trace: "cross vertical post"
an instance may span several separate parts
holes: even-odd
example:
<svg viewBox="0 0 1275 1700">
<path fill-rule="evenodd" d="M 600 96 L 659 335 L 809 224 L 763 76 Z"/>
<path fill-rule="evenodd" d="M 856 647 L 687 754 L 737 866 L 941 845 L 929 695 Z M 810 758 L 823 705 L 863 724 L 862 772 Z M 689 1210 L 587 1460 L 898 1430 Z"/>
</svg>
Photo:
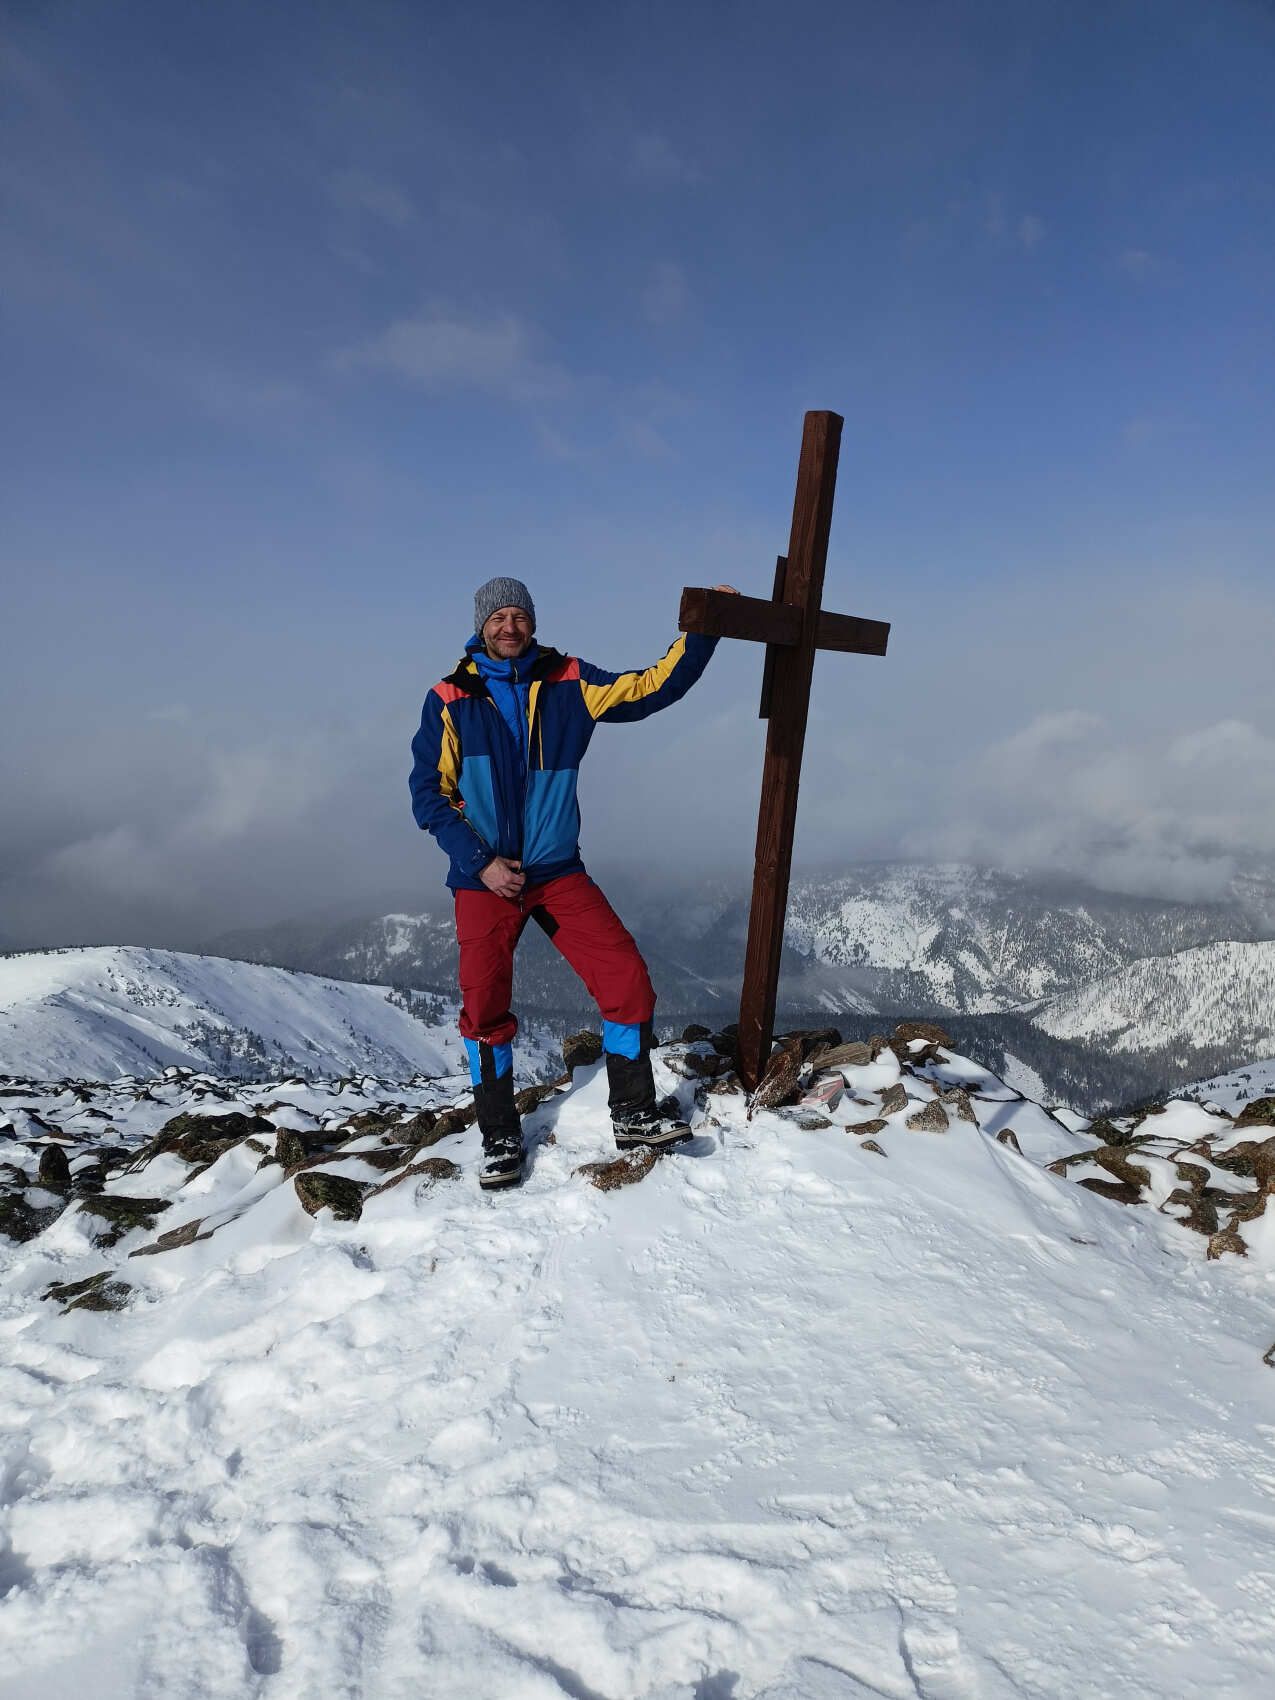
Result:
<svg viewBox="0 0 1275 1700">
<path fill-rule="evenodd" d="M 890 632 L 890 623 L 823 610 L 821 603 L 843 419 L 832 411 L 806 413 L 788 553 L 778 558 L 772 600 L 689 586 L 683 589 L 679 623 L 683 631 L 765 644 L 761 714 L 768 722 L 739 1027 L 739 1073 L 747 1089 L 755 1090 L 767 1067 L 772 1041 L 790 876 L 801 766 L 815 651 L 885 656 Z"/>
<path fill-rule="evenodd" d="M 772 650 L 766 745 L 756 843 L 754 875 L 739 1024 L 740 1076 L 750 1091 L 757 1086 L 770 1055 L 790 876 L 799 787 L 843 420 L 833 412 L 808 412 L 805 417 L 789 545 L 781 595 L 776 598 L 802 613 L 799 641 Z"/>
</svg>

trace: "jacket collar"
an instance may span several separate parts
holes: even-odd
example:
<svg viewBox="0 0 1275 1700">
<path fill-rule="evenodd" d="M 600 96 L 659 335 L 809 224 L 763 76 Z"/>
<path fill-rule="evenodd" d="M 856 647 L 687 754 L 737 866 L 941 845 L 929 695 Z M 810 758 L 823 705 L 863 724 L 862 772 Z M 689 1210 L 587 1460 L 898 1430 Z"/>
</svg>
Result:
<svg viewBox="0 0 1275 1700">
<path fill-rule="evenodd" d="M 466 648 L 481 675 L 489 681 L 501 681 L 525 684 L 532 679 L 535 665 L 539 658 L 540 648 L 534 640 L 525 652 L 516 659 L 492 659 L 478 643 L 472 640 Z"/>
<path fill-rule="evenodd" d="M 475 661 L 471 648 L 467 646 L 466 652 L 455 669 L 443 682 L 453 685 L 469 696 L 478 697 L 490 697 L 490 691 Z M 553 648 L 539 645 L 539 654 L 527 677 L 527 681 L 534 683 L 546 677 L 567 659 L 562 653 Z"/>
</svg>

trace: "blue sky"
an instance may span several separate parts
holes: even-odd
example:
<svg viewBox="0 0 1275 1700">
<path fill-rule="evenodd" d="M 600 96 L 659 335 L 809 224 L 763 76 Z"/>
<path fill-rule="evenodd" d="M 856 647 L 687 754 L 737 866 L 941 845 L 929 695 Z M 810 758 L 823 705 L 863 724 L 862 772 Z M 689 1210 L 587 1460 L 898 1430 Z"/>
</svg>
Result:
<svg viewBox="0 0 1275 1700">
<path fill-rule="evenodd" d="M 895 622 L 886 662 L 827 657 L 818 666 L 798 860 L 957 855 L 1069 869 L 1124 888 L 1208 893 L 1241 855 L 1275 852 L 1272 432 L 1275 390 L 1275 6 L 1251 0 L 1052 4 L 344 5 L 114 4 L 0 6 L 0 144 L 5 644 L 0 762 L 0 942 L 114 938 L 190 943 L 224 926 L 433 896 L 443 865 L 406 813 L 405 754 L 424 689 L 460 652 L 476 582 L 509 571 L 533 584 L 546 639 L 611 667 L 649 663 L 673 636 L 679 586 L 725 578 L 764 595 L 786 536 L 802 411 L 826 406 L 847 417 L 826 602 Z M 596 744 L 585 779 L 585 846 L 602 872 L 675 816 L 679 859 L 739 869 L 748 861 L 760 758 L 755 655 L 737 646 L 674 714 Z"/>
</svg>

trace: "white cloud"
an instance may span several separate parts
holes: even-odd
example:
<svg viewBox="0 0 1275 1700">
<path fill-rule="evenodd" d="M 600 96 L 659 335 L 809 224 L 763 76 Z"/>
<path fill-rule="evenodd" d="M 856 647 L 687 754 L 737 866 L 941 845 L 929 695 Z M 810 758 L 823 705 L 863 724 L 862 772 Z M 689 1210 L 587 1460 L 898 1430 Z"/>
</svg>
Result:
<svg viewBox="0 0 1275 1700">
<path fill-rule="evenodd" d="M 520 317 L 507 313 L 484 319 L 440 308 L 428 308 L 415 317 L 398 320 L 368 342 L 336 354 L 332 363 L 339 370 L 362 369 L 385 372 L 433 391 L 454 388 L 476 389 L 522 402 L 542 400 L 565 394 L 573 384 L 564 368 L 536 356 L 533 335 Z"/>
<path fill-rule="evenodd" d="M 417 220 L 417 211 L 410 197 L 396 185 L 355 170 L 345 170 L 330 179 L 329 190 L 334 201 L 343 211 L 371 215 L 401 231 L 410 228 Z"/>
<path fill-rule="evenodd" d="M 664 436 L 655 425 L 646 420 L 631 420 L 625 426 L 624 435 L 632 449 L 643 458 L 655 460 L 668 459 L 672 453 L 671 447 Z"/>
<path fill-rule="evenodd" d="M 1218 897 L 1241 860 L 1275 852 L 1275 743 L 1247 722 L 1229 718 L 1173 737 L 1135 739 L 1095 714 L 1072 710 L 1038 717 L 961 765 L 960 781 L 936 807 L 933 822 L 904 834 L 905 854 L 959 858 L 1081 876 L 1112 889 L 1186 899 Z"/>
</svg>

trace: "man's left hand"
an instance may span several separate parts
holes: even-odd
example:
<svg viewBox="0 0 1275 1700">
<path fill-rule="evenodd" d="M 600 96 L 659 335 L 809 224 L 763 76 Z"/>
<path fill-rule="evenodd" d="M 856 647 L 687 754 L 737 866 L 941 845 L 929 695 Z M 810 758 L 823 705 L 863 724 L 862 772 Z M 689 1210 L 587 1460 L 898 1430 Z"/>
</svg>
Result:
<svg viewBox="0 0 1275 1700">
<path fill-rule="evenodd" d="M 737 588 L 728 584 L 720 584 L 710 587 L 716 591 L 732 594 L 740 594 Z"/>
</svg>

